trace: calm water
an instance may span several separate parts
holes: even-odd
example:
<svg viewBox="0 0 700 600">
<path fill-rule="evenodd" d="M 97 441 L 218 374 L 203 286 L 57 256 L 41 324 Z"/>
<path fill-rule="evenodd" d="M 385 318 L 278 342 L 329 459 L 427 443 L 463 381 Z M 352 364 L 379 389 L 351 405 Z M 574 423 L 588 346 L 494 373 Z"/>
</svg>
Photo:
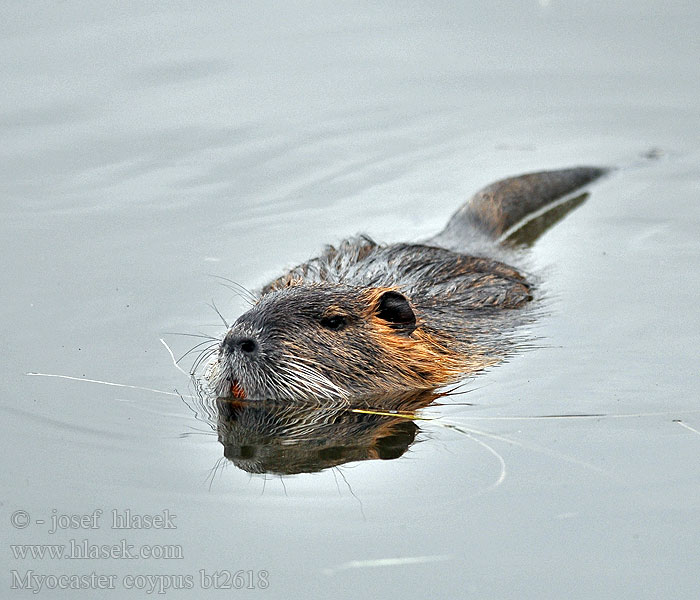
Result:
<svg viewBox="0 0 700 600">
<path fill-rule="evenodd" d="M 113 575 L 114 591 L 47 590 L 59 581 L 46 579 L 40 598 L 125 598 L 155 595 L 152 584 L 192 587 L 165 592 L 173 597 L 356 598 L 698 598 L 700 513 L 699 289 L 700 285 L 700 5 L 693 3 L 539 1 L 512 3 L 339 3 L 279 2 L 190 4 L 5 2 L 0 9 L 0 137 L 3 359 L 0 401 L 2 428 L 0 597 L 31 596 L 10 586 L 33 575 Z M 532 271 L 541 277 L 549 313 L 531 328 L 539 347 L 469 382 L 466 393 L 424 410 L 414 429 L 402 423 L 397 460 L 355 460 L 308 475 L 251 475 L 223 457 L 226 428 L 211 425 L 192 400 L 189 379 L 175 368 L 161 337 L 178 357 L 199 341 L 177 333 L 222 333 L 212 300 L 230 321 L 246 304 L 213 276 L 229 277 L 253 289 L 333 241 L 363 231 L 382 241 L 419 239 L 439 230 L 459 203 L 481 186 L 505 175 L 583 163 L 618 166 L 620 171 L 595 187 L 586 203 L 544 236 L 531 252 Z M 10 544 L 71 544 L 145 546 L 181 558 L 19 558 Z M 122 518 L 132 515 L 161 515 L 160 528 L 113 529 L 112 510 Z M 83 515 L 83 528 L 51 530 L 59 515 Z M 155 391 L 31 375 L 30 371 L 123 384 Z M 256 590 L 215 590 L 226 583 Z M 537 418 L 580 414 L 600 417 Z"/>
</svg>

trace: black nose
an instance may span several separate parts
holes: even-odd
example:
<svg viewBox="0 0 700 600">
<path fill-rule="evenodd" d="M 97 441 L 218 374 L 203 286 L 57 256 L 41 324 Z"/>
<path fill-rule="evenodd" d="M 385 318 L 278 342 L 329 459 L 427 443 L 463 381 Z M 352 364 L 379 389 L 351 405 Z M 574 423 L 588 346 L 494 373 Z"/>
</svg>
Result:
<svg viewBox="0 0 700 600">
<path fill-rule="evenodd" d="M 239 351 L 249 355 L 254 354 L 258 349 L 258 344 L 254 338 L 237 335 L 231 332 L 228 332 L 223 341 L 223 345 L 231 352 Z"/>
</svg>

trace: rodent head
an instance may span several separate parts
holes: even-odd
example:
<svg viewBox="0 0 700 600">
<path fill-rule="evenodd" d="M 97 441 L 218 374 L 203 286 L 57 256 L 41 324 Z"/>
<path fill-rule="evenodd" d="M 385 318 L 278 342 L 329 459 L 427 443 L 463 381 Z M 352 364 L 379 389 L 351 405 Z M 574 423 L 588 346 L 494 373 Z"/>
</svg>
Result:
<svg viewBox="0 0 700 600">
<path fill-rule="evenodd" d="M 326 283 L 300 284 L 265 293 L 253 308 L 241 316 L 227 332 L 219 348 L 218 360 L 210 371 L 210 383 L 217 395 L 256 398 L 297 399 L 310 397 L 340 399 L 365 394 L 410 389 L 431 389 L 454 380 L 465 371 L 463 358 L 451 345 L 449 337 L 431 330 L 406 296 L 394 288 L 366 288 Z"/>
</svg>

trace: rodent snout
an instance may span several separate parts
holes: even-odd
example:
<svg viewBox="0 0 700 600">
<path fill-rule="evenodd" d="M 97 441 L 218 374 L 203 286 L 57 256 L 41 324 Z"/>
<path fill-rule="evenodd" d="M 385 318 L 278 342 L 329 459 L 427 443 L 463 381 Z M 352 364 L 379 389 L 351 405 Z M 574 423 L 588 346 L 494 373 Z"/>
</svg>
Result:
<svg viewBox="0 0 700 600">
<path fill-rule="evenodd" d="M 258 350 L 259 346 L 257 341 L 252 337 L 240 335 L 230 330 L 223 339 L 222 346 L 225 347 L 230 353 L 239 352 L 246 355 L 254 355 Z"/>
</svg>

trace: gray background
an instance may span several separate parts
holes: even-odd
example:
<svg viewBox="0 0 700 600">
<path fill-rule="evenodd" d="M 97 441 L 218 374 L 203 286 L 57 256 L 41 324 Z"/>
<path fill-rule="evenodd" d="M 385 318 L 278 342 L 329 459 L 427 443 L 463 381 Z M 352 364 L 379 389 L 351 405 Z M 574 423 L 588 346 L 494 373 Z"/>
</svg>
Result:
<svg viewBox="0 0 700 600">
<path fill-rule="evenodd" d="M 518 2 L 256 2 L 184 3 L 3 2 L 0 8 L 0 141 L 2 368 L 0 391 L 2 470 L 0 474 L 0 597 L 10 596 L 10 572 L 194 574 L 200 570 L 267 569 L 271 586 L 265 590 L 168 592 L 177 597 L 351 598 L 698 598 L 700 510 L 700 404 L 698 400 L 700 209 L 700 6 L 697 2 L 567 1 Z M 581 163 L 619 166 L 620 171 L 596 187 L 587 203 L 540 240 L 531 261 L 549 301 L 549 313 L 531 328 L 542 345 L 472 381 L 463 400 L 476 405 L 431 408 L 424 413 L 478 432 L 472 438 L 427 422 L 418 442 L 401 460 L 358 463 L 333 472 L 285 478 L 252 476 L 219 462 L 223 447 L 177 396 L 68 380 L 26 376 L 28 372 L 68 375 L 188 394 L 188 380 L 174 368 L 161 337 L 179 354 L 195 343 L 172 332 L 221 334 L 211 299 L 232 319 L 245 305 L 210 275 L 226 276 L 252 288 L 346 235 L 363 231 L 382 241 L 419 239 L 440 229 L 453 210 L 478 187 L 509 174 Z M 12 529 L 9 515 L 20 509 L 41 520 L 56 513 L 87 514 L 98 508 L 177 514 L 175 531 L 62 531 L 50 536 L 46 524 Z M 179 561 L 13 559 L 9 544 L 63 543 L 72 538 L 98 543 L 181 544 L 185 557 Z M 603 413 L 596 419 L 531 419 L 570 413 Z M 103 597 L 98 592 L 42 592 L 43 597 Z M 117 586 L 110 598 L 146 596 Z"/>
</svg>

